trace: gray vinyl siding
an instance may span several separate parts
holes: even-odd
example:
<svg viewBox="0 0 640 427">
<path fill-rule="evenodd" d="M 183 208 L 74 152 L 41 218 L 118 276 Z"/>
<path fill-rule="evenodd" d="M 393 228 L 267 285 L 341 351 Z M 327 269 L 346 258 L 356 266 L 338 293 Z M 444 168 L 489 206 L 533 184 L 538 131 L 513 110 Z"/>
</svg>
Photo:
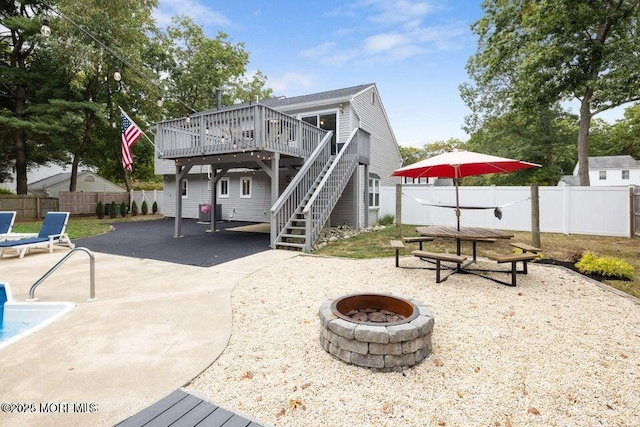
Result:
<svg viewBox="0 0 640 427">
<path fill-rule="evenodd" d="M 155 157 L 154 169 L 154 173 L 158 175 L 166 175 L 170 174 L 171 175 L 175 174 L 175 164 L 173 160 L 166 160 Z"/>
<path fill-rule="evenodd" d="M 382 186 L 392 186 L 401 181 L 397 177 L 390 178 L 391 173 L 402 165 L 402 160 L 396 140 L 385 113 L 375 86 L 372 86 L 354 97 L 353 101 L 354 107 L 360 119 L 360 127 L 371 134 L 371 155 L 369 171 L 378 175 L 381 177 L 380 182 Z M 371 92 L 375 92 L 375 104 L 371 102 Z"/>
<path fill-rule="evenodd" d="M 262 171 L 250 172 L 230 172 L 224 175 L 229 178 L 229 198 L 217 198 L 217 204 L 222 205 L 222 220 L 246 221 L 255 222 L 268 222 L 270 217 L 270 210 L 271 206 L 270 199 L 271 190 L 270 178 Z M 211 203 L 210 190 L 208 190 L 208 182 L 207 174 L 188 174 L 188 196 L 182 200 L 182 218 L 199 218 L 199 205 Z M 164 182 L 164 196 L 165 216 L 175 217 L 175 175 L 167 175 Z M 240 198 L 240 177 L 250 177 L 252 181 L 252 198 Z M 286 175 L 281 178 L 281 188 L 286 185 Z"/>
<path fill-rule="evenodd" d="M 357 189 L 358 169 L 355 170 L 343 193 L 331 214 L 329 224 L 331 226 L 350 225 L 348 226 L 355 227 L 353 211 L 354 201 L 354 194 Z"/>
</svg>

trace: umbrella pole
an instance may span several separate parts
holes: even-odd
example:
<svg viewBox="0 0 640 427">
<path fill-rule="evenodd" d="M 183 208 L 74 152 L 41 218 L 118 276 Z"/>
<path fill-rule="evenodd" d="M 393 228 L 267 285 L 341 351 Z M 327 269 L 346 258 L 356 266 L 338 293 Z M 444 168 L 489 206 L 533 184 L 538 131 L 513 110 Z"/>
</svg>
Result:
<svg viewBox="0 0 640 427">
<path fill-rule="evenodd" d="M 456 204 L 456 208 L 457 228 L 458 233 L 460 230 L 460 219 L 459 190 L 458 183 L 459 179 L 455 177 L 455 184 Z M 456 240 L 456 245 L 457 253 L 458 257 L 461 253 L 461 241 L 458 237 Z M 460 268 L 460 264 L 459 263 L 458 268 Z"/>
</svg>

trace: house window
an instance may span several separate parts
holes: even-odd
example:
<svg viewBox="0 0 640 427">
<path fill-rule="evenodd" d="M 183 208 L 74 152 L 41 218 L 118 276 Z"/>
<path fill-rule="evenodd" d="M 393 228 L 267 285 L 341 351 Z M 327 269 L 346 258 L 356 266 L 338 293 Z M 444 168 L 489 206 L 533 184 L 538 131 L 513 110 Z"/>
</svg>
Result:
<svg viewBox="0 0 640 427">
<path fill-rule="evenodd" d="M 324 130 L 329 130 L 333 132 L 331 142 L 331 146 L 332 154 L 335 154 L 342 148 L 343 144 L 337 144 L 337 112 L 333 112 L 335 113 L 317 114 L 302 116 L 301 115 L 300 119 L 314 126 L 319 127 Z"/>
<path fill-rule="evenodd" d="M 599 180 L 606 180 L 606 171 L 599 171 Z"/>
<path fill-rule="evenodd" d="M 622 179 L 624 180 L 628 180 L 630 176 L 629 174 L 629 170 L 622 170 Z"/>
<path fill-rule="evenodd" d="M 375 208 L 379 207 L 379 203 L 380 181 L 377 176 L 369 176 L 369 207 L 375 207 Z"/>
<path fill-rule="evenodd" d="M 251 195 L 252 189 L 252 178 L 250 177 L 242 177 L 240 180 L 240 190 L 241 188 L 240 197 L 243 198 L 250 198 L 253 196 Z"/>
<path fill-rule="evenodd" d="M 221 178 L 218 182 L 218 192 L 217 196 L 220 198 L 228 198 L 229 196 L 229 178 L 227 177 L 225 178 Z"/>
<path fill-rule="evenodd" d="M 181 192 L 182 198 L 187 198 L 188 196 L 188 181 L 189 180 L 186 179 L 182 180 Z"/>
</svg>

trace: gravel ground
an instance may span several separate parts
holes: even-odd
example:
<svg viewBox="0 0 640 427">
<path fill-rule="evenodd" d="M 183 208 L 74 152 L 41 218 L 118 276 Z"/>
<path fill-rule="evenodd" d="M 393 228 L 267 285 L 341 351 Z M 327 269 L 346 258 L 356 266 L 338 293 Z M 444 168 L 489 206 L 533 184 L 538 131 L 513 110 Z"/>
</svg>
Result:
<svg viewBox="0 0 640 427">
<path fill-rule="evenodd" d="M 232 294 L 233 332 L 229 343 L 221 357 L 186 388 L 220 405 L 276 426 L 592 426 L 640 426 L 640 304 L 604 289 L 578 275 L 556 267 L 531 265 L 528 276 L 519 275 L 517 288 L 503 286 L 472 275 L 455 275 L 438 285 L 433 270 L 395 268 L 393 259 L 353 260 L 313 256 L 299 256 L 261 270 L 239 283 Z M 327 298 L 360 291 L 393 291 L 424 302 L 434 311 L 433 353 L 421 363 L 403 373 L 377 373 L 341 362 L 320 348 L 318 308 Z M 407 257 L 401 258 L 402 266 L 420 266 L 421 261 Z"/>
</svg>

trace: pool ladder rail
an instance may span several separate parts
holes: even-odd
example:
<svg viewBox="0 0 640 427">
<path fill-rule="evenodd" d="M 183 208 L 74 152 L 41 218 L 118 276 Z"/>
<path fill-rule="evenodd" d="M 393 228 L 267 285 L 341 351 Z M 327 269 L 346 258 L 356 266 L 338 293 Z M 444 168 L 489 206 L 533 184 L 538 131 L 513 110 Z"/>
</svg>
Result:
<svg viewBox="0 0 640 427">
<path fill-rule="evenodd" d="M 94 301 L 98 299 L 95 296 L 95 258 L 93 253 L 89 249 L 82 247 L 75 247 L 51 268 L 39 279 L 32 285 L 29 291 L 29 295 L 28 302 L 33 302 L 38 300 L 35 297 L 35 291 L 38 286 L 64 263 L 68 259 L 77 251 L 85 252 L 89 256 L 90 264 L 90 296 L 88 301 Z"/>
</svg>

